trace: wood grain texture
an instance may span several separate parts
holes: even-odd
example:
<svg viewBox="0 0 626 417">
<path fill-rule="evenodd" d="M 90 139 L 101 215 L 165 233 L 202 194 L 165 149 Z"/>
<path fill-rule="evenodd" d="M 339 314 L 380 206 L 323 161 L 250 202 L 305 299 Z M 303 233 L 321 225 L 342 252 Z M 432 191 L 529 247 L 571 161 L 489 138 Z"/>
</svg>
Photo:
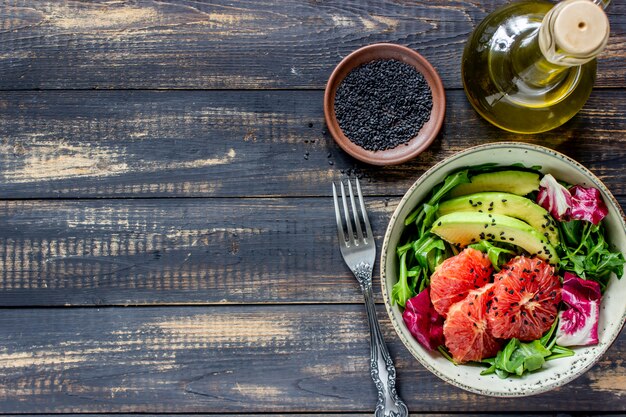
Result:
<svg viewBox="0 0 626 417">
<path fill-rule="evenodd" d="M 364 192 L 369 195 L 401 196 L 421 174 L 435 163 L 467 147 L 501 140 L 516 140 L 548 146 L 572 156 L 596 173 L 615 194 L 626 195 L 626 185 L 622 178 L 626 157 L 626 106 L 623 90 L 596 90 L 582 112 L 567 124 L 551 132 L 531 136 L 508 133 L 485 122 L 471 108 L 462 91 L 448 91 L 447 117 L 442 132 L 429 149 L 414 160 L 401 166 L 377 168 L 358 163 L 338 148 L 325 130 L 322 111 L 322 91 L 135 92 L 131 91 L 0 92 L 0 198 L 158 197 L 321 196 L 330 196 L 330 182 L 350 173 L 364 178 Z"/>
<path fill-rule="evenodd" d="M 499 414 L 489 413 L 489 417 L 528 417 L 532 416 L 553 417 L 596 417 L 621 416 L 624 414 L 599 414 L 591 413 L 580 414 L 558 413 L 513 413 Z M 271 413 L 272 417 L 325 417 L 329 414 L 299 413 L 279 414 Z M 414 413 L 411 415 L 417 415 L 425 417 L 458 417 L 460 413 L 447 414 L 449 413 Z M 333 413 L 332 417 L 371 417 L 373 413 Z M 107 417 L 111 416 L 120 417 L 129 417 L 136 414 L 111 414 L 100 413 L 96 414 L 81 414 L 81 417 Z M 60 416 L 70 416 L 74 414 L 58 414 L 21 414 L 19 415 L 25 417 Z M 248 413 L 244 414 L 228 414 L 228 417 L 266 417 L 268 414 L 255 414 Z M 483 417 L 485 414 L 471 413 L 462 413 L 463 417 Z M 176 417 L 195 417 L 199 414 L 178 414 L 177 412 Z M 164 414 L 142 414 L 142 416 L 149 417 L 158 417 Z"/>
<path fill-rule="evenodd" d="M 465 42 L 475 25 L 491 11 L 507 1 L 436 0 L 408 2 L 381 1 L 377 2 L 346 1 L 288 0 L 280 2 L 246 0 L 209 2 L 185 0 L 169 1 L 50 1 L 35 0 L 27 2 L 5 1 L 0 6 L 0 13 L 5 17 L 0 24 L 0 89 L 85 89 L 130 88 L 139 89 L 192 88 L 196 89 L 246 88 L 323 88 L 333 67 L 346 55 L 359 47 L 376 42 L 394 42 L 416 49 L 435 65 L 448 88 L 460 88 L 460 61 Z M 607 51 L 601 55 L 598 86 L 623 87 L 626 76 L 624 44 L 626 40 L 626 5 L 614 1 L 608 10 L 612 32 Z"/>
<path fill-rule="evenodd" d="M 301 412 L 372 412 L 376 398 L 368 370 L 368 332 L 363 307 L 355 305 L 324 306 L 127 308 L 99 309 L 33 309 L 5 310 L 0 317 L 0 361 L 3 371 L 0 375 L 0 408 L 4 413 L 74 412 L 228 412 L 232 413 Z M 470 394 L 444 383 L 420 366 L 395 337 L 383 309 L 379 309 L 383 330 L 398 368 L 399 391 L 414 412 L 549 412 L 625 412 L 626 371 L 621 361 L 626 353 L 626 337 L 621 337 L 593 369 L 567 386 L 547 394 L 519 399 L 497 399 Z"/>
<path fill-rule="evenodd" d="M 339 252 L 332 199 L 185 199 L 0 201 L 0 306 L 122 305 L 135 304 L 186 304 L 354 302 L 361 303 L 362 297 L 356 281 L 344 263 Z M 367 199 L 368 210 L 379 248 L 389 217 L 397 202 L 380 199 Z M 381 293 L 377 281 L 375 291 Z"/>
</svg>

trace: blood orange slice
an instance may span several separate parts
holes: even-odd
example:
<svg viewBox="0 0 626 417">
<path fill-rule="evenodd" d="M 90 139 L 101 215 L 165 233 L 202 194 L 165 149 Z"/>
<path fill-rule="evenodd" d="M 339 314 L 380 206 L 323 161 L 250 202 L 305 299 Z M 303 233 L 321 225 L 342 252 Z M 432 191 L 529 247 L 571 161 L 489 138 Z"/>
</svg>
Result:
<svg viewBox="0 0 626 417">
<path fill-rule="evenodd" d="M 494 277 L 493 298 L 486 308 L 492 334 L 496 337 L 506 339 L 517 338 L 523 341 L 530 341 L 538 339 L 550 328 L 556 317 L 558 304 L 561 300 L 561 285 L 559 277 L 554 273 L 554 268 L 539 258 L 522 256 L 513 259 L 506 265 Z"/>
<path fill-rule="evenodd" d="M 443 328 L 446 346 L 457 363 L 461 363 L 469 361 L 478 361 L 487 357 L 494 356 L 500 348 L 500 343 L 491 334 L 488 328 L 488 322 L 486 312 L 493 284 L 488 284 L 483 287 L 469 292 L 465 299 L 451 306 Z"/>
<path fill-rule="evenodd" d="M 479 289 L 489 281 L 492 270 L 491 263 L 485 254 L 472 248 L 467 248 L 457 255 L 446 259 L 435 271 L 430 278 L 431 296 L 431 300 L 436 311 L 443 316 L 446 317 L 448 310 L 450 306 L 464 299 L 470 290 Z"/>
</svg>

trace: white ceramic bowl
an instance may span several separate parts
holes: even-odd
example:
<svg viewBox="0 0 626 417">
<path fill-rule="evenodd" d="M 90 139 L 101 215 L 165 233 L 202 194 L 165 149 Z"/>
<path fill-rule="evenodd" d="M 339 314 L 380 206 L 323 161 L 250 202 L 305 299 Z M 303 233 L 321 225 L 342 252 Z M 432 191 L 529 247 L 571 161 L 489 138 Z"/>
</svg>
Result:
<svg viewBox="0 0 626 417">
<path fill-rule="evenodd" d="M 618 203 L 603 183 L 581 164 L 562 154 L 544 147 L 514 142 L 502 142 L 473 147 L 452 156 L 434 166 L 421 176 L 406 193 L 391 218 L 384 240 L 381 257 L 381 278 L 384 301 L 393 326 L 404 344 L 423 366 L 445 381 L 471 392 L 490 396 L 509 397 L 532 395 L 547 391 L 563 385 L 583 374 L 600 358 L 618 336 L 626 319 L 626 278 L 619 280 L 613 276 L 603 297 L 599 327 L 599 344 L 595 346 L 574 348 L 576 355 L 569 357 L 547 362 L 542 370 L 519 378 L 499 379 L 496 375 L 482 376 L 478 374 L 485 368 L 477 365 L 454 365 L 437 352 L 431 352 L 421 346 L 410 334 L 403 321 L 401 311 L 397 305 L 392 306 L 390 300 L 391 289 L 397 280 L 397 258 L 395 251 L 404 227 L 404 219 L 427 196 L 431 189 L 451 172 L 463 167 L 495 162 L 504 166 L 521 162 L 527 166 L 540 165 L 544 173 L 550 173 L 555 177 L 573 184 L 582 184 L 600 189 L 610 213 L 605 219 L 609 239 L 622 253 L 626 253 L 626 226 L 623 213 Z"/>
</svg>

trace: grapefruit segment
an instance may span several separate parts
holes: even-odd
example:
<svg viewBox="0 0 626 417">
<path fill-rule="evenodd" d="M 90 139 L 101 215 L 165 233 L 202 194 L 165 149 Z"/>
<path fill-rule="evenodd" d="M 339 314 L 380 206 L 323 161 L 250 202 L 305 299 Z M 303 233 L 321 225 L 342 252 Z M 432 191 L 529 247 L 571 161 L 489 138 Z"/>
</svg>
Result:
<svg viewBox="0 0 626 417">
<path fill-rule="evenodd" d="M 457 255 L 446 259 L 435 271 L 431 276 L 430 281 L 430 292 L 431 300 L 436 311 L 443 316 L 446 317 L 449 308 L 454 304 L 464 299 L 467 295 L 469 291 L 480 288 L 490 280 L 490 276 L 493 270 L 491 263 L 485 254 L 473 248 L 467 248 Z"/>
<path fill-rule="evenodd" d="M 469 292 L 466 298 L 450 307 L 443 329 L 446 345 L 456 363 L 462 363 L 470 361 L 479 361 L 486 357 L 494 356 L 500 348 L 500 342 L 493 337 L 489 329 L 489 324 L 486 313 L 487 305 L 491 298 L 493 284 L 487 284 L 481 288 Z"/>
<path fill-rule="evenodd" d="M 557 308 L 561 298 L 561 285 L 559 277 L 554 273 L 554 268 L 541 259 L 521 256 L 511 260 L 494 277 L 493 298 L 487 305 L 487 314 L 491 330 L 495 337 L 505 339 L 516 338 L 522 341 L 530 341 L 538 339 L 551 327 L 557 315 Z"/>
</svg>

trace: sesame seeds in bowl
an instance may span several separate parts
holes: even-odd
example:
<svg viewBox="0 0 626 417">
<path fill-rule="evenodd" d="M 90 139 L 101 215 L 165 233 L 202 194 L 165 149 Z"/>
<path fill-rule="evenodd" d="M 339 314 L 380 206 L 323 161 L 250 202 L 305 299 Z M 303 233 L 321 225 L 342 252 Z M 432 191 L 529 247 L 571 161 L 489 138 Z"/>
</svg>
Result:
<svg viewBox="0 0 626 417">
<path fill-rule="evenodd" d="M 333 72 L 327 84 L 324 100 L 324 112 L 329 131 L 339 146 L 355 158 L 372 165 L 389 165 L 403 163 L 415 157 L 429 146 L 436 137 L 442 125 L 445 112 L 445 94 L 438 74 L 426 59 L 411 49 L 396 44 L 374 44 L 362 48 L 345 57 Z"/>
</svg>

